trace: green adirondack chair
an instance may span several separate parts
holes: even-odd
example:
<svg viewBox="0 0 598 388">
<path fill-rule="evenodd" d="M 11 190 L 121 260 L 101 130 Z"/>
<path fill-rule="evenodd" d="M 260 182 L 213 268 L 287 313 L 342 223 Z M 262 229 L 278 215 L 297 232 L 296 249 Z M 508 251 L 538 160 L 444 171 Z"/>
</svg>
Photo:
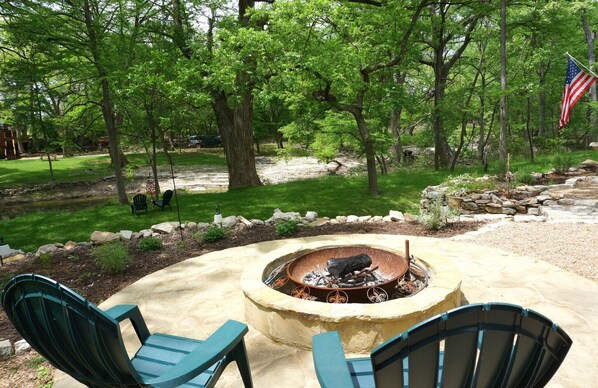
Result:
<svg viewBox="0 0 598 388">
<path fill-rule="evenodd" d="M 133 197 L 133 203 L 131 204 L 131 208 L 132 214 L 136 215 L 138 211 L 145 210 L 147 213 L 148 209 L 148 206 L 147 199 L 146 195 L 142 194 L 138 194 Z"/>
<path fill-rule="evenodd" d="M 154 207 L 159 207 L 162 211 L 167 205 L 170 209 L 171 207 L 170 202 L 172 198 L 173 194 L 173 190 L 166 190 L 163 195 L 161 200 L 152 200 L 152 203 Z"/>
<path fill-rule="evenodd" d="M 413 327 L 382 344 L 372 351 L 369 357 L 346 359 L 343 351 L 338 332 L 323 333 L 313 337 L 313 356 L 318 379 L 322 387 L 427 387 L 542 387 L 550 380 L 561 364 L 572 344 L 572 340 L 561 328 L 539 313 L 515 305 L 499 303 L 488 303 L 463 306 L 429 319 Z"/>
<path fill-rule="evenodd" d="M 86 385 L 92 387 L 105 387 L 109 386 L 130 387 L 150 386 L 155 387 L 213 387 L 226 366 L 232 361 L 236 362 L 245 387 L 252 387 L 252 381 L 243 337 L 248 330 L 246 324 L 229 320 L 208 338 L 202 341 L 164 334 L 150 334 L 138 307 L 134 305 L 119 305 L 104 311 L 71 290 L 51 279 L 33 274 L 17 275 L 6 285 L 2 294 L 2 305 L 8 317 L 25 340 L 54 366 Z M 130 318 L 141 344 L 133 358 L 129 358 L 122 339 L 119 322 Z"/>
</svg>

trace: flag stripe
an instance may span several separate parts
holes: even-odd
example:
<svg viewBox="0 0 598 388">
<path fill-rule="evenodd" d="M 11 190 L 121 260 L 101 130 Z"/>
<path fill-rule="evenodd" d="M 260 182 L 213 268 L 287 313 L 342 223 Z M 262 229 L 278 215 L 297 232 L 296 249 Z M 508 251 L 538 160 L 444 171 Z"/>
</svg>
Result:
<svg viewBox="0 0 598 388">
<path fill-rule="evenodd" d="M 559 129 L 565 126 L 569 120 L 571 110 L 576 103 L 594 83 L 598 79 L 594 76 L 583 72 L 574 62 L 570 57 L 568 63 L 562 102 L 561 107 L 561 114 L 559 122 Z"/>
</svg>

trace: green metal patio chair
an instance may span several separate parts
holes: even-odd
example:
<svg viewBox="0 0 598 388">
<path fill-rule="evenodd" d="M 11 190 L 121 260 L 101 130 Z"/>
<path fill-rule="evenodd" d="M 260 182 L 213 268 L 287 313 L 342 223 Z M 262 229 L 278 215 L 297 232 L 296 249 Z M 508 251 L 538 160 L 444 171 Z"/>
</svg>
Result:
<svg viewBox="0 0 598 388">
<path fill-rule="evenodd" d="M 171 200 L 173 195 L 173 191 L 171 190 L 166 190 L 163 194 L 162 200 L 152 200 L 152 203 L 154 207 L 159 207 L 162 211 L 167 205 L 170 209 L 171 208 L 170 203 Z"/>
<path fill-rule="evenodd" d="M 322 387 L 509 387 L 542 387 L 550 380 L 564 359 L 572 344 L 572 340 L 561 328 L 539 313 L 515 305 L 499 303 L 488 303 L 463 306 L 439 315 L 414 326 L 377 347 L 371 352 L 370 357 L 346 359 L 337 332 L 319 334 L 313 337 L 313 356 L 318 379 Z"/>
<path fill-rule="evenodd" d="M 105 387 L 109 386 L 130 387 L 150 386 L 155 387 L 213 387 L 226 366 L 232 361 L 236 362 L 245 387 L 252 387 L 252 381 L 243 337 L 248 330 L 246 324 L 229 320 L 208 338 L 202 341 L 164 334 L 150 334 L 138 307 L 134 305 L 119 305 L 104 311 L 71 290 L 51 279 L 33 274 L 16 275 L 5 287 L 1 299 L 5 312 L 18 331 L 30 345 L 53 365 L 87 386 L 94 387 Z M 132 360 L 128 356 L 122 339 L 119 322 L 130 318 L 141 344 Z"/>
<path fill-rule="evenodd" d="M 142 194 L 138 194 L 133 197 L 133 203 L 131 204 L 131 208 L 132 214 L 136 215 L 138 211 L 145 210 L 147 213 L 148 209 L 148 206 L 147 199 L 146 195 Z"/>
</svg>

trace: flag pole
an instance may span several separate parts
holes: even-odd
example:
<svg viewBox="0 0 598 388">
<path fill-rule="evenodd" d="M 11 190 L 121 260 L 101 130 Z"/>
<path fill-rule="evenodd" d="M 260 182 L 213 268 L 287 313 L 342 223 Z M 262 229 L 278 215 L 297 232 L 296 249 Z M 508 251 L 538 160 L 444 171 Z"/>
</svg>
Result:
<svg viewBox="0 0 598 388">
<path fill-rule="evenodd" d="M 572 59 L 578 66 L 582 67 L 586 70 L 593 76 L 597 78 L 598 78 L 598 75 L 597 75 L 592 71 L 575 58 L 567 52 L 564 54 L 566 55 Z"/>
</svg>

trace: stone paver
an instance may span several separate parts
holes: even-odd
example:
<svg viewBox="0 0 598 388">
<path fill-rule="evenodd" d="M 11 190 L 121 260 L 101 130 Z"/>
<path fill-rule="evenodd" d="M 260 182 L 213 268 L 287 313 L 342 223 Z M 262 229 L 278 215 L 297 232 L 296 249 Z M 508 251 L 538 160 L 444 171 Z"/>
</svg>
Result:
<svg viewBox="0 0 598 388">
<path fill-rule="evenodd" d="M 598 335 L 598 305 L 594 302 L 598 294 L 598 284 L 539 260 L 468 243 L 431 238 L 388 235 L 339 235 L 272 241 L 224 250 L 189 259 L 143 278 L 105 301 L 100 307 L 105 309 L 117 304 L 128 303 L 138 304 L 147 321 L 150 330 L 204 339 L 228 318 L 246 322 L 243 295 L 239 283 L 244 267 L 265 255 L 276 257 L 286 253 L 321 245 L 342 244 L 371 244 L 382 248 L 401 246 L 407 237 L 410 241 L 411 253 L 422 259 L 429 257 L 443 257 L 450 267 L 461 272 L 464 303 L 499 301 L 517 304 L 533 309 L 556 321 L 573 339 L 573 347 L 548 387 L 591 387 L 598 381 L 598 358 L 595 348 Z M 246 341 L 255 387 L 283 386 L 287 388 L 318 387 L 310 351 L 298 349 L 274 343 L 250 326 Z M 217 383 L 217 387 L 237 387 L 241 385 L 236 366 L 230 365 Z M 75 381 L 61 373 L 57 373 L 55 388 L 80 386 Z M 131 327 L 125 326 L 125 343 L 134 351 L 134 335 Z"/>
</svg>

